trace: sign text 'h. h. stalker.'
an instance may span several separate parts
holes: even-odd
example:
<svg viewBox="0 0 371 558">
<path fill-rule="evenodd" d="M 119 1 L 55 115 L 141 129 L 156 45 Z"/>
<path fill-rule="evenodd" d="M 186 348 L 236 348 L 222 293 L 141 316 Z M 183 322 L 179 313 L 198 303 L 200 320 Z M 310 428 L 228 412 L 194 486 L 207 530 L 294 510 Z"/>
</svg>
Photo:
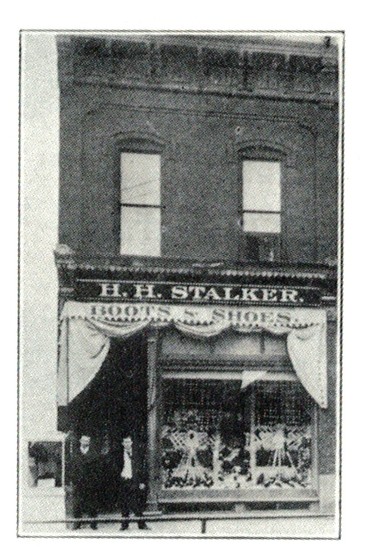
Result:
<svg viewBox="0 0 371 558">
<path fill-rule="evenodd" d="M 125 301 L 154 302 L 226 304 L 264 304 L 288 306 L 317 306 L 320 302 L 320 290 L 313 288 L 231 284 L 183 283 L 159 282 L 107 281 L 96 279 L 77 279 L 76 284 L 77 299 L 84 300 Z"/>
</svg>

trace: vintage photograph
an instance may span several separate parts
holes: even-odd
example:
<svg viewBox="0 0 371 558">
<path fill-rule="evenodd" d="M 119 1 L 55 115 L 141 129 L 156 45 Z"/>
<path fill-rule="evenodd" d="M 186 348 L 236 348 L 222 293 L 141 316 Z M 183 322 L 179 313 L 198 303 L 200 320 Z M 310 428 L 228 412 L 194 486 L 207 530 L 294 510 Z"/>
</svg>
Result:
<svg viewBox="0 0 371 558">
<path fill-rule="evenodd" d="M 202 537 L 339 539 L 340 529 L 341 324 L 342 110 L 344 32 L 340 31 L 198 31 L 29 31 L 20 33 L 20 208 L 18 530 L 19 537 Z"/>
</svg>

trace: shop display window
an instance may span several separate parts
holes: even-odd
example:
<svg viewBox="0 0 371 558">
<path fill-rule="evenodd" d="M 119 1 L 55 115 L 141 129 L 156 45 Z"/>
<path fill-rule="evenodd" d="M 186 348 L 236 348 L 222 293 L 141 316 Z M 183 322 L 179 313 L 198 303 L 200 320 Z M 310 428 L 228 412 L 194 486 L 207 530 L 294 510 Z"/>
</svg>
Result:
<svg viewBox="0 0 371 558">
<path fill-rule="evenodd" d="M 168 490 L 176 489 L 189 490 L 200 489 L 227 490 L 312 488 L 312 401 L 298 382 L 292 381 L 257 382 L 242 392 L 240 381 L 167 379 L 163 383 L 163 396 L 164 406 L 162 430 L 162 488 Z"/>
</svg>

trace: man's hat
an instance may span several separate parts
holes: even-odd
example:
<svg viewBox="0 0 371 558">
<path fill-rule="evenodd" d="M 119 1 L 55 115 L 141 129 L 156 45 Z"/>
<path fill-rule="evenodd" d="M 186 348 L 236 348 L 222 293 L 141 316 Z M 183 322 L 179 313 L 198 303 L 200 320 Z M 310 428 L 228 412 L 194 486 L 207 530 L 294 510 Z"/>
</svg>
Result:
<svg viewBox="0 0 371 558">
<path fill-rule="evenodd" d="M 91 439 L 91 437 L 86 435 L 82 435 L 80 439 L 80 440 L 81 443 L 86 442 L 84 443 L 89 443 Z"/>
</svg>

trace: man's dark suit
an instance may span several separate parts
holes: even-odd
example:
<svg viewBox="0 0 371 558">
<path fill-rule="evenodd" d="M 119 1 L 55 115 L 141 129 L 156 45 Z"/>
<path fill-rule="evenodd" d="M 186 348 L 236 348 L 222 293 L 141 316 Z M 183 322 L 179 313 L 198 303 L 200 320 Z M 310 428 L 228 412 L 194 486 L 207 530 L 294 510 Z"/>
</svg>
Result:
<svg viewBox="0 0 371 558">
<path fill-rule="evenodd" d="M 137 517 L 142 517 L 146 502 L 146 486 L 147 480 L 145 467 L 144 450 L 142 446 L 134 442 L 131 451 L 131 459 L 132 479 L 124 479 L 120 476 L 125 466 L 124 448 L 121 446 L 114 455 L 114 465 L 118 486 L 118 494 L 121 513 L 123 518 L 127 518 L 130 512 L 134 513 Z M 126 529 L 130 523 L 124 520 L 122 522 L 122 529 Z M 139 528 L 145 528 L 145 520 L 138 521 Z"/>
<path fill-rule="evenodd" d="M 78 518 L 85 514 L 93 518 L 97 517 L 98 497 L 98 484 L 99 478 L 98 463 L 98 455 L 90 448 L 86 454 L 82 453 L 79 447 L 73 458 L 71 465 L 72 465 L 71 478 L 73 487 L 74 505 L 74 517 Z M 91 527 L 96 529 L 96 522 L 92 522 Z M 82 525 L 78 522 L 74 526 L 78 528 Z"/>
</svg>

